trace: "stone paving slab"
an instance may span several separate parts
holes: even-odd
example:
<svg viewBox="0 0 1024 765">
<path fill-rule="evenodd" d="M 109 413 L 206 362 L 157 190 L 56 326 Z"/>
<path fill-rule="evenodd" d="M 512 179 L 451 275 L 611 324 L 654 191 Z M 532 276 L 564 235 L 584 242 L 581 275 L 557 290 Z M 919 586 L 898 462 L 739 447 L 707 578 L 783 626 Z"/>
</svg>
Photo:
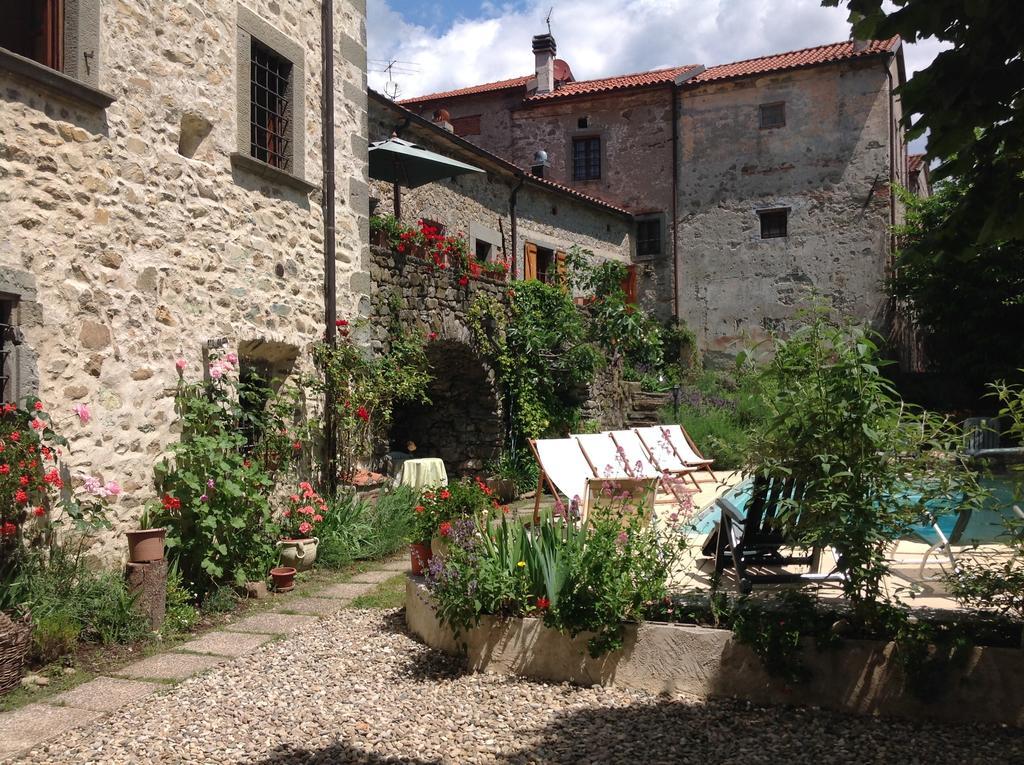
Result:
<svg viewBox="0 0 1024 765">
<path fill-rule="evenodd" d="M 30 748 L 69 729 L 86 725 L 102 716 L 101 712 L 71 707 L 55 707 L 40 703 L 33 703 L 11 712 L 0 714 L 0 757 L 6 757 Z"/>
<path fill-rule="evenodd" d="M 367 593 L 375 589 L 375 585 L 371 583 L 340 583 L 325 588 L 315 593 L 316 596 L 321 597 L 342 599 L 346 601 Z"/>
<path fill-rule="evenodd" d="M 369 583 L 378 584 L 392 578 L 397 575 L 398 571 L 385 569 L 383 570 L 377 570 L 369 571 L 354 575 L 349 582 L 356 583 Z"/>
<path fill-rule="evenodd" d="M 410 560 L 408 556 L 407 556 L 386 561 L 381 565 L 381 569 L 385 571 L 398 572 L 406 571 L 410 570 L 411 566 Z"/>
<path fill-rule="evenodd" d="M 56 706 L 65 706 L 100 712 L 113 712 L 128 703 L 165 688 L 165 684 L 110 677 L 97 677 L 70 690 L 45 699 L 44 703 Z"/>
<path fill-rule="evenodd" d="M 141 660 L 117 670 L 114 674 L 134 678 L 144 678 L 168 680 L 183 680 L 193 675 L 210 669 L 225 661 L 224 657 L 196 655 L 170 652 L 157 655 Z"/>
<path fill-rule="evenodd" d="M 225 629 L 234 632 L 245 632 L 269 634 L 289 634 L 300 628 L 317 621 L 317 617 L 302 615 L 294 615 L 275 613 L 262 613 L 247 617 L 229 625 L 225 625 Z"/>
<path fill-rule="evenodd" d="M 185 651 L 202 654 L 215 654 L 230 657 L 238 657 L 249 653 L 274 638 L 268 635 L 240 634 L 236 632 L 212 631 L 199 638 L 180 645 L 175 648 L 176 651 Z"/>
<path fill-rule="evenodd" d="M 279 612 L 295 612 L 303 614 L 330 615 L 341 609 L 345 604 L 337 599 L 314 597 L 294 597 L 279 605 L 275 610 Z"/>
</svg>

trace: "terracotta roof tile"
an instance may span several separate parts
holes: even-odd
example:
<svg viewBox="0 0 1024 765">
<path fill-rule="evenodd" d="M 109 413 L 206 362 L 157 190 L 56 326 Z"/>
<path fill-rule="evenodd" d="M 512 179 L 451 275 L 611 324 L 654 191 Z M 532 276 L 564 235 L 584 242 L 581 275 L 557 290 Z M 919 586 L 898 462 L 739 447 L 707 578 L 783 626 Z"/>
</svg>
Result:
<svg viewBox="0 0 1024 765">
<path fill-rule="evenodd" d="M 697 68 L 695 63 L 669 68 L 591 80 L 567 82 L 549 93 L 529 95 L 525 100 L 529 102 L 554 99 L 578 95 L 600 93 L 665 84 L 670 83 L 680 75 Z"/>
<path fill-rule="evenodd" d="M 870 40 L 860 51 L 854 51 L 854 41 L 847 41 L 762 57 L 711 67 L 687 81 L 686 86 L 694 86 L 710 82 L 800 68 L 819 64 L 835 62 L 870 56 L 893 51 L 899 47 L 900 37 L 894 37 L 885 41 Z"/>
<path fill-rule="evenodd" d="M 412 104 L 455 97 L 508 89 L 524 87 L 531 76 L 520 77 L 440 92 L 399 100 L 398 104 Z"/>
</svg>

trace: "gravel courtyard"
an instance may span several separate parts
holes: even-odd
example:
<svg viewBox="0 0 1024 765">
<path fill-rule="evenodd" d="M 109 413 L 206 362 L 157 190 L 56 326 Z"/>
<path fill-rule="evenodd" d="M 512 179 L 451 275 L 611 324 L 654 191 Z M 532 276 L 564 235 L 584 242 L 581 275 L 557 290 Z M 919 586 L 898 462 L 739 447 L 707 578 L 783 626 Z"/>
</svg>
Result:
<svg viewBox="0 0 1024 765">
<path fill-rule="evenodd" d="M 697 703 L 627 691 L 551 685 L 493 676 L 463 674 L 457 661 L 427 649 L 406 634 L 401 611 L 348 610 L 304 628 L 287 639 L 266 645 L 249 655 L 180 684 L 164 694 L 131 705 L 93 725 L 43 745 L 19 762 L 56 763 L 393 763 L 710 763 L 901 763 L 956 764 L 1024 762 L 1024 738 L 1018 730 L 924 725 L 839 716 L 827 712 L 755 707 L 740 703 Z"/>
</svg>

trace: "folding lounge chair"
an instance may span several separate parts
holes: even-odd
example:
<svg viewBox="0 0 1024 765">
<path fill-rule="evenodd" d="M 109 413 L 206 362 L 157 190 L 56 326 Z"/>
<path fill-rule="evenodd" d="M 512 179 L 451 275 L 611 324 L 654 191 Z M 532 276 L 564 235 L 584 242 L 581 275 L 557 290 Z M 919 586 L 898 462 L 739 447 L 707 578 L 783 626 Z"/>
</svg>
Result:
<svg viewBox="0 0 1024 765">
<path fill-rule="evenodd" d="M 625 460 L 631 471 L 638 476 L 658 477 L 662 488 L 678 502 L 684 501 L 683 494 L 689 494 L 693 490 L 683 490 L 680 480 L 672 480 L 691 476 L 697 467 L 674 464 L 669 467 L 665 467 L 653 458 L 635 429 L 634 430 L 609 431 L 608 434 L 614 442 L 620 454 Z"/>
<path fill-rule="evenodd" d="M 636 433 L 658 467 L 671 472 L 679 472 L 686 468 L 691 468 L 695 471 L 706 470 L 712 480 L 716 480 L 710 466 L 714 460 L 705 458 L 701 455 L 684 429 L 678 425 L 666 425 L 664 426 L 652 426 L 634 429 Z M 699 482 L 692 471 L 690 477 L 696 485 Z"/>
<path fill-rule="evenodd" d="M 554 496 L 564 495 L 566 502 L 583 501 L 587 491 L 587 480 L 596 477 L 578 442 L 573 438 L 530 440 L 529 444 L 540 468 L 534 511 L 534 522 L 538 524 L 541 495 L 545 480 Z"/>
<path fill-rule="evenodd" d="M 820 556 L 816 550 L 806 554 L 784 554 L 781 549 L 787 545 L 787 540 L 778 528 L 777 517 L 784 501 L 799 500 L 801 491 L 794 481 L 759 477 L 754 479 L 753 492 L 744 514 L 727 499 L 719 498 L 716 502 L 722 513 L 716 540 L 715 573 L 719 575 L 731 562 L 736 574 L 738 590 L 743 593 L 750 592 L 755 584 L 775 584 L 808 581 L 840 581 L 845 577 L 838 569 L 828 574 L 816 574 Z M 786 566 L 790 565 L 808 566 L 812 571 L 806 572 L 755 573 L 750 571 L 751 566 Z"/>
</svg>

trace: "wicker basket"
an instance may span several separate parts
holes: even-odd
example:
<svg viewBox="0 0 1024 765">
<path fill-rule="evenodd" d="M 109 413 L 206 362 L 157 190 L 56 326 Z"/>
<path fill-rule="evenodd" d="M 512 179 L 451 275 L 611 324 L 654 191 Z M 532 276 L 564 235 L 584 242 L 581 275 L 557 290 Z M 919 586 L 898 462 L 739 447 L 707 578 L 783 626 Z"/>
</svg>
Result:
<svg viewBox="0 0 1024 765">
<path fill-rule="evenodd" d="M 22 667 L 31 642 L 32 629 L 31 620 L 28 614 L 18 620 L 13 620 L 6 613 L 0 612 L 0 695 L 19 685 Z"/>
</svg>

